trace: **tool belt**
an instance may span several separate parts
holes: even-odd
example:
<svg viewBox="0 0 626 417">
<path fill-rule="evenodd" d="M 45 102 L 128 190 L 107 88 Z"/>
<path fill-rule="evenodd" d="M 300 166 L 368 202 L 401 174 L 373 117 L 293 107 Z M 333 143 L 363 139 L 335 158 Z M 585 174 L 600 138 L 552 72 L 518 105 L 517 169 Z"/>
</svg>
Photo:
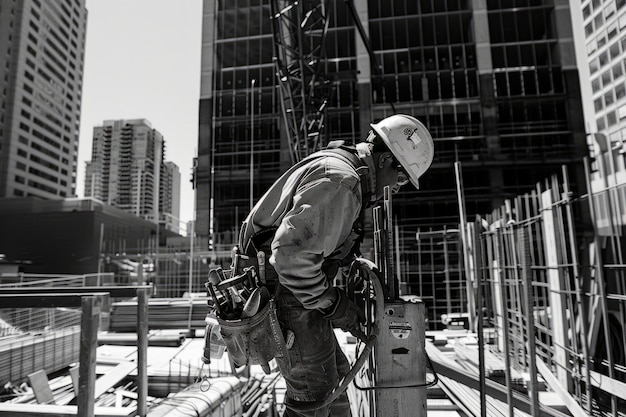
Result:
<svg viewBox="0 0 626 417">
<path fill-rule="evenodd" d="M 276 357 L 283 358 L 286 353 L 286 344 L 277 317 L 275 301 L 272 297 L 258 313 L 251 317 L 238 320 L 226 320 L 218 317 L 221 335 L 233 362 L 236 366 L 251 365 L 256 364 L 260 365 L 266 374 L 270 373 L 269 362 Z"/>
<path fill-rule="evenodd" d="M 256 364 L 260 365 L 266 374 L 270 373 L 269 362 L 276 357 L 282 358 L 286 356 L 286 343 L 277 316 L 276 300 L 280 287 L 275 280 L 267 281 L 265 265 L 265 253 L 259 250 L 256 257 L 241 254 L 236 245 L 232 255 L 233 262 L 230 270 L 223 270 L 219 267 L 209 271 L 209 280 L 206 284 L 212 304 L 213 311 L 220 328 L 220 333 L 233 364 L 237 367 Z"/>
</svg>

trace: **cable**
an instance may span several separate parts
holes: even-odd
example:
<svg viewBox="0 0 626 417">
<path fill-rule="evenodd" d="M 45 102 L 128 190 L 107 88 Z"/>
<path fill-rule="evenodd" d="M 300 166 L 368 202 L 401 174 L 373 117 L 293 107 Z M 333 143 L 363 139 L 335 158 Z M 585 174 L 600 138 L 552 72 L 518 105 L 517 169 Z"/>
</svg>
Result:
<svg viewBox="0 0 626 417">
<path fill-rule="evenodd" d="M 438 375 L 434 369 L 432 362 L 430 358 L 426 352 L 424 352 L 428 363 L 427 367 L 431 370 L 434 377 L 432 381 L 420 384 L 406 385 L 384 386 L 360 387 L 354 379 L 354 384 L 357 389 L 363 391 L 367 391 L 387 389 L 410 388 L 419 388 L 424 387 L 428 388 L 437 385 L 439 381 Z"/>
</svg>

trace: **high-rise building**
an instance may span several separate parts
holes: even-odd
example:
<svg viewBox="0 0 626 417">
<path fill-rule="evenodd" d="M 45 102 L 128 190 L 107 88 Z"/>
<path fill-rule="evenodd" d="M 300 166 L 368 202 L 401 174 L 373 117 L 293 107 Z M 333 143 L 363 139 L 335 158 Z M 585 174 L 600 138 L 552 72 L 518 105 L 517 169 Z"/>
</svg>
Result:
<svg viewBox="0 0 626 417">
<path fill-rule="evenodd" d="M 178 232 L 186 228 L 179 224 L 180 212 L 180 205 L 181 177 L 179 167 L 171 161 L 167 161 L 162 166 L 160 180 L 161 178 L 159 211 L 161 217 L 160 222 L 166 224 L 166 229 Z"/>
<path fill-rule="evenodd" d="M 198 151 L 196 233 L 207 238 L 212 233 L 217 249 L 227 249 L 235 240 L 238 227 L 250 209 L 250 200 L 256 201 L 272 181 L 291 164 L 292 144 L 283 118 L 284 84 L 290 70 L 294 79 L 315 66 L 320 86 L 328 90 L 320 145 L 339 139 L 351 144 L 365 139 L 370 124 L 394 113 L 408 113 L 423 121 L 435 139 L 435 161 L 422 179 L 419 191 L 409 186 L 394 197 L 394 212 L 400 244 L 399 261 L 403 293 L 419 295 L 428 303 L 444 299 L 448 305 L 462 306 L 465 288 L 462 271 L 441 264 L 441 248 L 424 253 L 416 240 L 417 232 L 457 230 L 460 220 L 455 165 L 460 168 L 466 213 L 469 219 L 501 205 L 505 200 L 533 189 L 535 184 L 567 165 L 575 182 L 581 178 L 582 157 L 586 154 L 585 130 L 569 8 L 562 1 L 548 0 L 356 0 L 349 2 L 250 0 L 240 1 L 204 0 L 203 47 Z M 304 54 L 313 55 L 318 38 L 324 41 L 317 58 L 286 61 L 283 68 L 276 68 L 275 52 L 283 48 L 295 48 L 295 41 Z M 273 36 L 272 24 L 285 18 L 283 27 L 303 28 L 322 15 L 327 23 L 303 36 Z M 417 264 L 431 264 L 434 272 L 425 278 L 413 266 Z M 361 36 L 352 16 L 359 16 L 365 36 Z M 429 317 L 440 314 L 429 304 Z M 438 285 L 436 280 L 445 280 L 448 284 Z M 271 11 L 271 4 L 283 10 Z M 345 5 L 354 4 L 354 13 Z M 299 89 L 301 95 L 312 90 Z"/>
<path fill-rule="evenodd" d="M 158 223 L 176 224 L 176 231 L 178 231 L 178 214 L 171 211 L 179 211 L 180 174 L 177 166 L 171 162 L 166 164 L 164 160 L 164 138 L 146 119 L 134 119 L 132 120 L 105 120 L 101 126 L 93 127 L 92 158 L 86 165 L 85 196 L 94 198 L 148 220 L 155 222 L 157 218 L 164 219 L 166 215 L 176 216 L 176 220 Z M 163 172 L 166 178 L 160 178 Z"/>
<path fill-rule="evenodd" d="M 593 132 L 600 132 L 607 136 L 613 143 L 623 143 L 626 138 L 626 90 L 624 62 L 626 58 L 626 0 L 613 0 L 602 2 L 595 0 L 583 0 L 581 4 L 587 54 L 595 117 L 593 125 Z"/>
<path fill-rule="evenodd" d="M 612 178 L 609 182 L 613 183 L 626 181 L 626 160 L 626 0 L 595 1 L 586 0 L 581 2 L 581 23 L 585 29 L 580 50 L 584 52 L 584 64 L 589 66 L 581 70 L 581 85 L 588 88 L 588 103 L 593 103 L 591 107 L 591 121 L 588 127 L 589 133 L 593 133 L 590 142 L 596 155 L 605 155 L 598 158 L 605 161 L 596 167 L 599 176 Z"/>
<path fill-rule="evenodd" d="M 581 13 L 581 24 L 584 28 L 584 35 L 579 50 L 583 51 L 583 65 L 588 65 L 581 74 L 581 86 L 588 89 L 588 103 L 593 103 L 590 111 L 592 115 L 588 129 L 590 133 L 589 142 L 594 157 L 591 169 L 593 177 L 591 181 L 592 190 L 600 196 L 597 210 L 598 230 L 601 234 L 613 234 L 626 225 L 626 217 L 618 215 L 626 209 L 624 191 L 626 183 L 626 0 L 612 0 L 604 2 L 585 0 L 578 7 Z M 617 205 L 617 214 L 613 216 L 606 203 L 601 201 L 608 195 L 614 195 Z"/>
<path fill-rule="evenodd" d="M 0 4 L 0 197 L 21 197 L 32 196 L 47 199 L 60 199 L 75 196 L 82 89 L 87 12 L 85 8 L 85 0 L 3 0 Z"/>
</svg>

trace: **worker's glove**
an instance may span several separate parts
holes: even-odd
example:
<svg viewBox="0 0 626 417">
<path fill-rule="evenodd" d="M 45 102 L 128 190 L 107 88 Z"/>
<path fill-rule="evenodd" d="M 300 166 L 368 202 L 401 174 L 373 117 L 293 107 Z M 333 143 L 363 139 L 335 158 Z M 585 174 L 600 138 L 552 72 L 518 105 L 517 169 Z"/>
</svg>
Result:
<svg viewBox="0 0 626 417">
<path fill-rule="evenodd" d="M 355 336 L 362 338 L 364 335 L 360 327 L 360 323 L 365 323 L 365 315 L 362 309 L 358 307 L 356 303 L 350 300 L 344 291 L 338 288 L 335 288 L 337 298 L 334 304 L 324 312 L 324 318 L 330 320 L 335 328 L 340 328 L 345 331 L 352 333 Z"/>
</svg>

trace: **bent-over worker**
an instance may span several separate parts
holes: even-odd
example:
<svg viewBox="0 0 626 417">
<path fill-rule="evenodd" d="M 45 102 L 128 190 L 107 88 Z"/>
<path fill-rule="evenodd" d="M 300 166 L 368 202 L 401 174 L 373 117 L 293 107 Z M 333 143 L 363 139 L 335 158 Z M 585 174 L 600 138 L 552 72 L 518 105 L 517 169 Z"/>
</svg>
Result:
<svg viewBox="0 0 626 417">
<path fill-rule="evenodd" d="M 280 287 L 277 299 L 278 319 L 287 339 L 288 357 L 276 359 L 287 386 L 285 416 L 350 416 L 350 406 L 345 392 L 330 405 L 312 412 L 299 410 L 299 406 L 322 402 L 349 370 L 349 364 L 336 339 L 332 328 L 338 328 L 358 334 L 364 318 L 363 313 L 344 291 L 334 286 L 333 281 L 340 267 L 348 265 L 357 255 L 364 210 L 382 198 L 386 185 L 395 191 L 410 181 L 417 187 L 419 179 L 429 167 L 433 158 L 433 143 L 429 131 L 415 117 L 397 114 L 372 125 L 366 140 L 352 148 L 341 146 L 316 152 L 293 166 L 273 184 L 254 207 L 242 227 L 239 242 L 242 252 L 252 255 L 258 250 L 265 250 Z"/>
</svg>

